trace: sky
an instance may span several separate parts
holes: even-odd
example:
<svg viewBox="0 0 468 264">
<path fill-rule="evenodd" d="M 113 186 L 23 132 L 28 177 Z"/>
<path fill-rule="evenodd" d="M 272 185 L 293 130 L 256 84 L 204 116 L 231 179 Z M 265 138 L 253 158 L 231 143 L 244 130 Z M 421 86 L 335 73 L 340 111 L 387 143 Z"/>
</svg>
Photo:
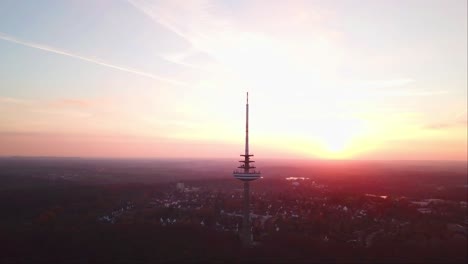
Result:
<svg viewBox="0 0 468 264">
<path fill-rule="evenodd" d="M 151 1 L 147 0 L 45 0 L 41 1 L 3 0 L 0 4 L 0 156 L 143 157 L 168 158 L 235 158 L 243 151 L 245 106 L 245 92 L 250 92 L 250 148 L 258 160 L 264 158 L 416 160 L 467 160 L 467 2 L 463 0 L 361 0 L 318 1 L 186 0 Z"/>
</svg>

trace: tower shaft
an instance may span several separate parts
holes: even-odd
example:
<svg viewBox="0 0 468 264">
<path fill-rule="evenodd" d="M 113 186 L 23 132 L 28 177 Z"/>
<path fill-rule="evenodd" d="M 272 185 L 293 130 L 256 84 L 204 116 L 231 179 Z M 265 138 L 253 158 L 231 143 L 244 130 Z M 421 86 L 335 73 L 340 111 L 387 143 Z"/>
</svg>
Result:
<svg viewBox="0 0 468 264">
<path fill-rule="evenodd" d="M 250 216 L 250 185 L 248 181 L 244 181 L 244 195 L 243 212 L 243 225 L 242 236 L 243 244 L 247 246 L 251 244 L 251 239 Z M 249 159 L 250 159 L 249 152 L 249 110 L 248 93 L 247 91 L 246 112 L 246 124 L 245 147 L 245 152 L 244 173 L 248 173 L 250 168 L 250 164 Z"/>
<path fill-rule="evenodd" d="M 250 246 L 252 242 L 251 236 L 250 211 L 250 190 L 249 181 L 244 181 L 244 192 L 243 215 L 242 236 L 242 241 L 245 246 Z"/>
</svg>

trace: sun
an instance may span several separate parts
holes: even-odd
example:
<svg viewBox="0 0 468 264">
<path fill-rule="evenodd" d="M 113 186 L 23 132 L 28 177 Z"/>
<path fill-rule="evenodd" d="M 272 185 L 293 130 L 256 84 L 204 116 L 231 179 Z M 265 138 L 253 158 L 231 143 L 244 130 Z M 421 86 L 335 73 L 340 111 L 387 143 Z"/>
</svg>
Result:
<svg viewBox="0 0 468 264">
<path fill-rule="evenodd" d="M 364 125 L 360 120 L 352 119 L 331 119 L 324 122 L 314 128 L 313 137 L 318 143 L 319 149 L 313 151 L 318 151 L 317 155 L 329 158 L 339 158 L 350 157 L 357 149 L 356 143 L 359 137 L 363 135 L 364 129 Z"/>
<path fill-rule="evenodd" d="M 326 158 L 342 158 L 350 156 L 350 146 L 351 148 L 353 138 L 352 135 L 348 134 L 344 131 L 331 130 L 323 134 L 317 138 L 318 142 L 319 149 L 314 150 L 316 155 Z"/>
<path fill-rule="evenodd" d="M 321 139 L 322 143 L 327 151 L 331 152 L 332 153 L 337 153 L 342 151 L 349 145 L 350 141 L 350 137 L 346 135 L 341 135 L 331 134 L 331 135 Z"/>
</svg>

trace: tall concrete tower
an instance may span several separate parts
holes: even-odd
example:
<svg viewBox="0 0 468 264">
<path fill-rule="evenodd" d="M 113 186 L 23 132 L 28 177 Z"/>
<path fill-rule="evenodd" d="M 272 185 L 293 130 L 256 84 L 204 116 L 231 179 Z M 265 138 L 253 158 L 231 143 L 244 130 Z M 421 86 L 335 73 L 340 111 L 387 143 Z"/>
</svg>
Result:
<svg viewBox="0 0 468 264">
<path fill-rule="evenodd" d="M 248 93 L 247 91 L 246 112 L 245 153 L 245 154 L 239 156 L 244 157 L 244 160 L 238 161 L 242 164 L 237 168 L 241 170 L 235 170 L 232 175 L 237 179 L 238 179 L 244 182 L 244 187 L 243 220 L 242 231 L 241 238 L 244 245 L 248 246 L 252 244 L 252 240 L 250 220 L 250 194 L 249 185 L 250 181 L 257 180 L 260 176 L 260 172 L 253 170 L 256 168 L 250 164 L 255 161 L 249 159 L 255 155 L 249 154 L 249 110 Z"/>
</svg>

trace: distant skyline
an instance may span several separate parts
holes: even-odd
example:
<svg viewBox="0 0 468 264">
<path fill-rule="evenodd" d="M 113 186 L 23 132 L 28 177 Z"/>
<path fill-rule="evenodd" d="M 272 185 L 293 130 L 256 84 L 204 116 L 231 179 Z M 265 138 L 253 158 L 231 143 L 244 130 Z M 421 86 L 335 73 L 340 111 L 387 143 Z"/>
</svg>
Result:
<svg viewBox="0 0 468 264">
<path fill-rule="evenodd" d="M 251 151 L 260 159 L 286 157 L 304 159 L 457 160 L 467 160 L 467 78 L 467 2 L 463 0 L 356 1 L 352 0 L 328 1 L 248 1 L 180 0 L 158 1 L 136 0 L 46 0 L 42 1 L 0 1 L 0 156 L 21 156 L 235 158 L 243 148 L 245 91 L 249 91 Z"/>
</svg>

